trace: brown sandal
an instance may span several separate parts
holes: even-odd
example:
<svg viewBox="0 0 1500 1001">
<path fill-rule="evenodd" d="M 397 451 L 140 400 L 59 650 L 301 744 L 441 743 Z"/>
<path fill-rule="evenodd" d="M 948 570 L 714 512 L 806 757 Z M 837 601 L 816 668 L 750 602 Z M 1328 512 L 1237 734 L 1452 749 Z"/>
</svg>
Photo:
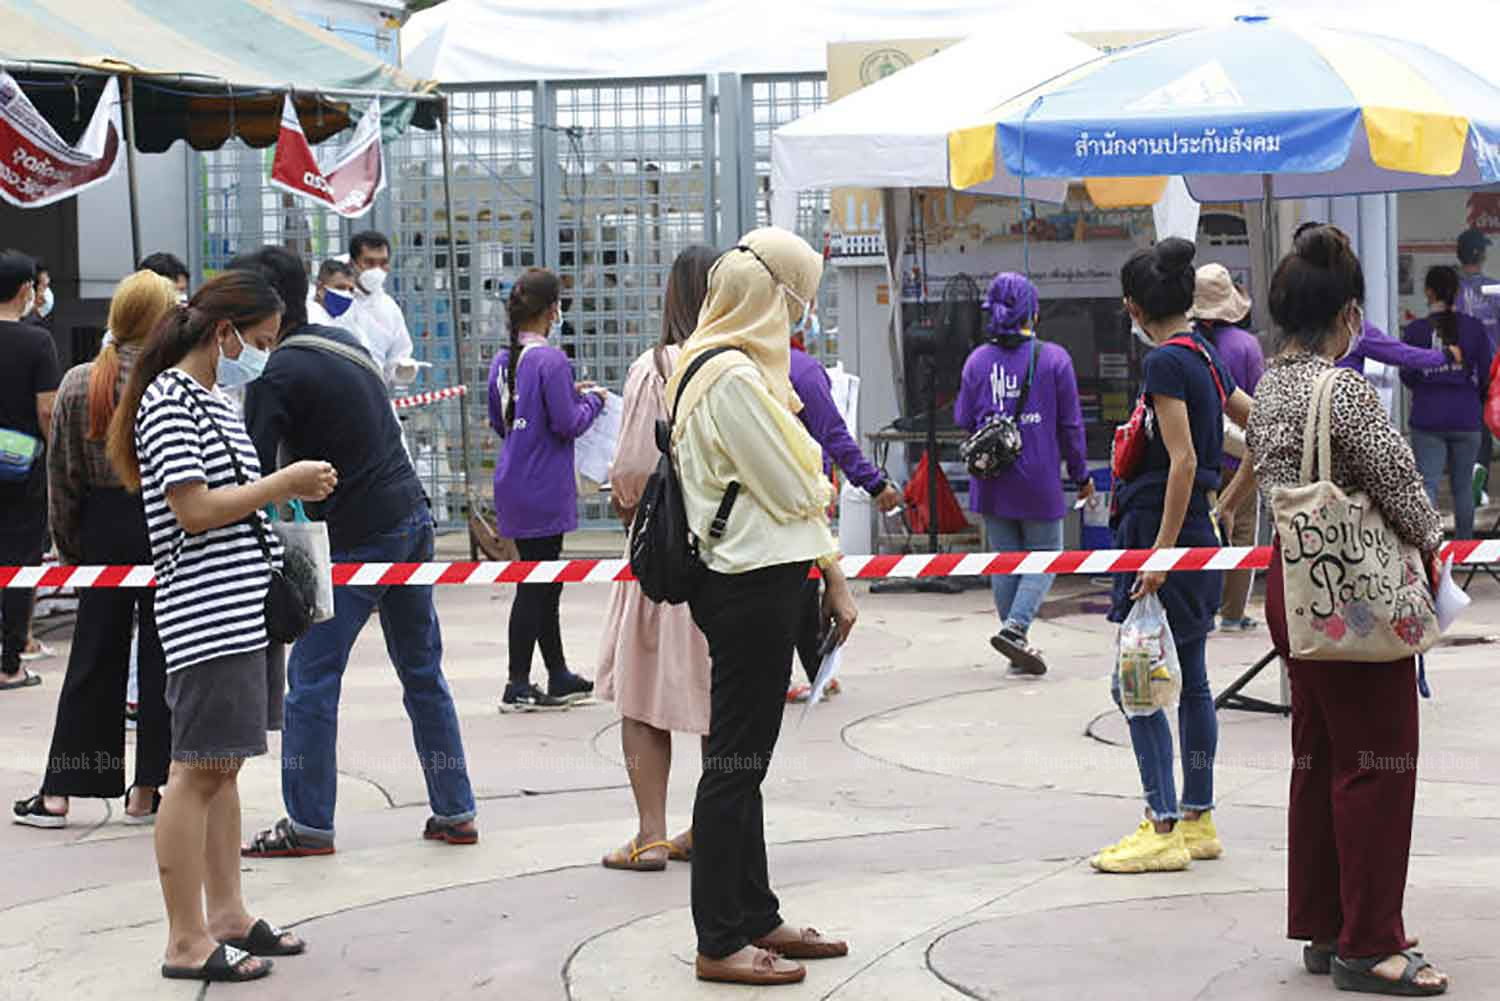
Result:
<svg viewBox="0 0 1500 1001">
<path fill-rule="evenodd" d="M 660 848 L 666 848 L 670 854 L 672 847 L 671 843 L 666 841 L 655 841 L 638 846 L 636 838 L 632 838 L 624 852 L 624 858 L 618 851 L 602 857 L 601 863 L 605 868 L 628 871 L 664 871 L 667 867 L 667 858 L 645 859 L 640 857 L 647 852 Z"/>
<path fill-rule="evenodd" d="M 700 954 L 696 958 L 696 975 L 699 980 L 714 982 L 741 984 L 755 986 L 768 986 L 798 983 L 806 978 L 806 969 L 801 964 L 785 959 L 774 950 L 762 949 L 757 952 L 749 968 L 732 965 L 721 959 L 711 959 Z"/>
</svg>

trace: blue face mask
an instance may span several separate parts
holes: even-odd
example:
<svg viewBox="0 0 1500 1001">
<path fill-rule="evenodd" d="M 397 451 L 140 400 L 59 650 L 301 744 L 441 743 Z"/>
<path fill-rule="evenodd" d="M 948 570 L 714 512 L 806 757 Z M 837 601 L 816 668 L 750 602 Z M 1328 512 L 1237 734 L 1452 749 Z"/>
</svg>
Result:
<svg viewBox="0 0 1500 1001">
<path fill-rule="evenodd" d="M 801 335 L 805 345 L 812 346 L 821 340 L 821 327 L 816 312 L 807 311 L 793 330 L 793 336 Z"/>
<path fill-rule="evenodd" d="M 323 307 L 330 317 L 337 318 L 341 316 L 350 309 L 353 304 L 354 300 L 351 294 L 327 287 L 324 291 Z"/>
<path fill-rule="evenodd" d="M 270 352 L 247 344 L 243 339 L 238 330 L 233 330 L 241 345 L 241 352 L 238 358 L 231 358 L 221 351 L 216 372 L 216 381 L 220 387 L 232 389 L 242 387 L 252 382 L 262 374 L 269 360 Z"/>
</svg>

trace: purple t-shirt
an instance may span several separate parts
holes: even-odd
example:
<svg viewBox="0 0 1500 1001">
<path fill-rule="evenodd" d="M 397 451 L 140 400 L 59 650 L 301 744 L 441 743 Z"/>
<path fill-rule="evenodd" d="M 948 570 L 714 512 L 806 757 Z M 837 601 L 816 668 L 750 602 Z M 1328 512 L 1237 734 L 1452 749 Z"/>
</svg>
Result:
<svg viewBox="0 0 1500 1001">
<path fill-rule="evenodd" d="M 604 406 L 602 395 L 577 393 L 570 361 L 562 351 L 548 344 L 524 349 L 516 377 L 514 424 L 507 432 L 504 428 L 502 388 L 510 351 L 498 353 L 490 367 L 488 391 L 490 425 L 504 437 L 494 475 L 494 496 L 499 534 L 509 538 L 543 538 L 576 530 L 577 524 L 577 488 L 574 464 L 574 440 L 594 422 Z"/>
<path fill-rule="evenodd" d="M 1251 333 L 1235 326 L 1215 328 L 1210 339 L 1221 361 L 1231 374 L 1236 385 L 1251 396 L 1264 372 L 1265 362 L 1263 350 L 1259 339 Z M 1226 453 L 1222 456 L 1225 476 L 1238 469 L 1239 461 Z"/>
<path fill-rule="evenodd" d="M 1402 370 L 1401 379 L 1413 392 L 1409 422 L 1411 429 L 1435 432 L 1458 431 L 1479 431 L 1482 427 L 1483 403 L 1493 350 L 1483 324 L 1472 316 L 1457 315 L 1457 345 L 1462 355 L 1462 363 L 1454 364 L 1446 360 L 1440 365 L 1419 370 Z M 1432 317 L 1417 319 L 1405 328 L 1402 339 L 1410 345 L 1425 349 L 1438 343 Z"/>
<path fill-rule="evenodd" d="M 1032 344 L 1037 347 L 1035 369 L 1024 412 L 1019 419 L 1022 436 L 1022 452 L 1015 465 L 994 478 L 969 480 L 970 510 L 997 517 L 1028 520 L 1060 520 L 1067 514 L 1060 469 L 1065 455 L 1069 481 L 1080 482 L 1088 476 L 1086 441 L 1075 373 L 1068 353 L 1061 346 L 1028 338 L 1011 347 L 989 342 L 976 348 L 966 361 L 954 410 L 956 424 L 971 433 L 997 412 L 1014 414 L 1031 359 Z"/>
<path fill-rule="evenodd" d="M 1466 274 L 1461 272 L 1459 293 L 1455 300 L 1455 308 L 1461 314 L 1473 317 L 1482 323 L 1493 348 L 1500 347 L 1500 297 L 1484 294 L 1482 290 L 1485 285 L 1497 284 L 1494 279 L 1480 273 Z"/>
<path fill-rule="evenodd" d="M 853 484 L 873 494 L 880 492 L 886 483 L 883 473 L 862 453 L 837 408 L 831 394 L 831 379 L 822 364 L 806 352 L 795 348 L 791 351 L 790 380 L 804 407 L 798 417 L 815 440 L 823 447 L 825 472 L 830 472 L 835 462 Z"/>
<path fill-rule="evenodd" d="M 1441 366 L 1446 363 L 1446 355 L 1439 349 L 1413 346 L 1391 336 L 1365 321 L 1361 340 L 1355 350 L 1337 363 L 1338 367 L 1347 368 L 1364 374 L 1364 363 L 1367 358 L 1392 367 L 1422 369 Z"/>
</svg>

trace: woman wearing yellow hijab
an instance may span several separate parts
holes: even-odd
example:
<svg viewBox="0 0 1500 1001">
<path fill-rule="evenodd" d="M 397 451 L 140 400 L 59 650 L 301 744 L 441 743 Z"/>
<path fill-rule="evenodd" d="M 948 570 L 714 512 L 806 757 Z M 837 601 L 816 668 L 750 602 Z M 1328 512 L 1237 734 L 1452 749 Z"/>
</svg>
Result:
<svg viewBox="0 0 1500 1001">
<path fill-rule="evenodd" d="M 798 960 L 843 956 L 848 945 L 783 922 L 767 873 L 761 788 L 779 734 L 801 608 L 802 585 L 815 562 L 828 583 L 824 611 L 842 641 L 853 627 L 857 613 L 825 515 L 833 490 L 823 472 L 821 450 L 794 415 L 802 407 L 789 381 L 790 331 L 810 307 L 821 277 L 822 259 L 803 240 L 784 230 L 769 228 L 752 231 L 714 265 L 695 334 L 687 341 L 667 390 L 668 401 L 678 397 L 673 439 L 690 528 L 699 540 L 707 572 L 690 605 L 695 621 L 708 639 L 712 664 L 710 726 L 695 804 L 692 906 L 698 939 L 697 974 L 699 979 L 752 984 L 795 983 L 806 977 Z M 683 377 L 696 358 L 714 353 L 683 386 Z"/>
</svg>

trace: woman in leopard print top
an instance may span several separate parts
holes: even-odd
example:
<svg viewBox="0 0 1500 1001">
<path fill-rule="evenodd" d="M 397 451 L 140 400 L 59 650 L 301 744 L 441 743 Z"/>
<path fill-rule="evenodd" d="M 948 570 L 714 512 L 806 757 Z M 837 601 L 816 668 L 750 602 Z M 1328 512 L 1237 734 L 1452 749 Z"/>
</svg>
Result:
<svg viewBox="0 0 1500 1001">
<path fill-rule="evenodd" d="M 1444 541 L 1440 516 L 1429 501 L 1410 445 L 1390 420 L 1376 392 L 1365 378 L 1352 370 L 1340 369 L 1334 381 L 1331 430 L 1333 481 L 1347 492 L 1366 492 L 1398 537 L 1426 554 L 1434 553 Z M 1256 404 L 1247 427 L 1246 440 L 1267 511 L 1275 488 L 1298 486 L 1303 456 L 1303 432 L 1315 379 L 1334 364 L 1334 359 L 1290 346 L 1270 362 L 1255 395 Z"/>
<path fill-rule="evenodd" d="M 1341 989 L 1378 993 L 1405 974 L 1418 994 L 1437 994 L 1446 989 L 1448 978 L 1410 948 L 1402 916 L 1415 793 L 1418 726 L 1414 659 L 1370 664 L 1287 658 L 1286 615 L 1279 540 L 1267 580 L 1267 621 L 1287 667 L 1292 693 L 1292 759 L 1288 852 L 1288 938 L 1307 941 L 1303 959 L 1310 972 L 1330 972 Z M 1300 481 L 1304 427 L 1315 379 L 1354 347 L 1362 327 L 1363 274 L 1346 236 L 1323 225 L 1301 234 L 1273 278 L 1269 305 L 1280 334 L 1279 352 L 1257 387 L 1246 438 L 1253 469 L 1265 494 Z M 1442 543 L 1441 521 L 1424 491 L 1411 448 L 1389 420 L 1373 388 L 1356 372 L 1343 370 L 1333 384 L 1331 435 L 1331 480 L 1347 491 L 1365 491 L 1399 537 L 1430 556 Z M 1408 768 L 1391 767 L 1390 762 L 1413 762 Z"/>
</svg>

